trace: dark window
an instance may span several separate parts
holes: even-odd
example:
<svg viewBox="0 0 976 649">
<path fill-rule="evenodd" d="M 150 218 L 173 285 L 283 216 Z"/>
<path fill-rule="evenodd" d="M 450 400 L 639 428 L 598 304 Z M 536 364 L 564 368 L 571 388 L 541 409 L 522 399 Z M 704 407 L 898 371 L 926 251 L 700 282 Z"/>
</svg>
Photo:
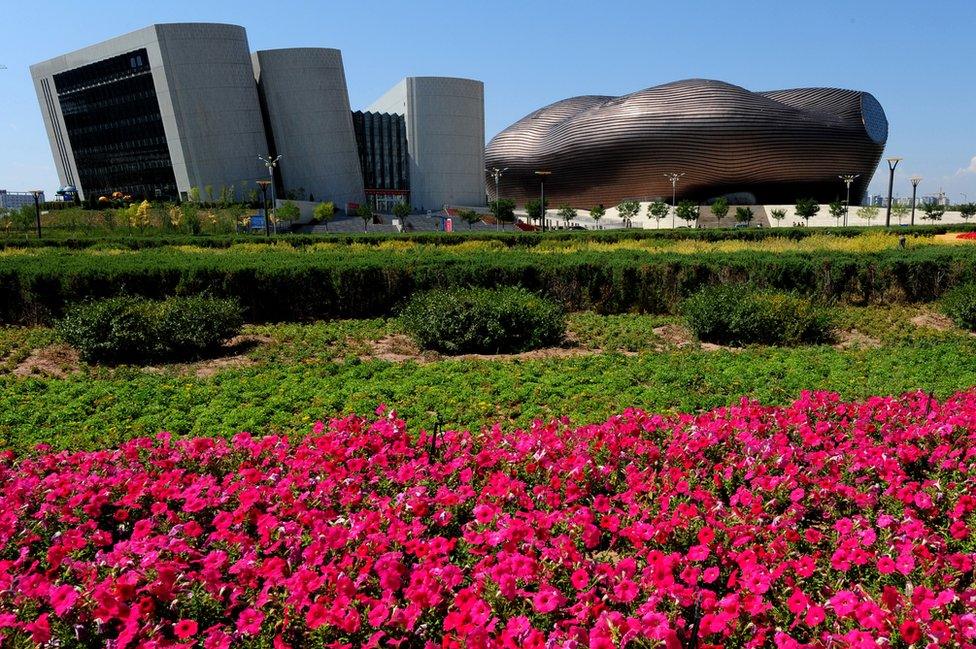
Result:
<svg viewBox="0 0 976 649">
<path fill-rule="evenodd" d="M 55 87 L 78 172 L 80 185 L 90 200 L 117 191 L 139 198 L 175 198 L 178 194 L 146 49 L 141 49 L 60 73 L 54 76 Z"/>
<path fill-rule="evenodd" d="M 404 115 L 358 111 L 352 114 L 362 173 L 366 190 L 388 189 L 405 191 L 409 189 L 406 133 Z"/>
</svg>

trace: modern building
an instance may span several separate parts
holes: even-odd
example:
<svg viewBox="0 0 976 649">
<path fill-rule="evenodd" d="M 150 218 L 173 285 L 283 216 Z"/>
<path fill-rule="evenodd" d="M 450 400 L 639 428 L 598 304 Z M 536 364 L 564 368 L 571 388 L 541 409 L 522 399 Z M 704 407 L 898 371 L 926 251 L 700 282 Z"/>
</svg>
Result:
<svg viewBox="0 0 976 649">
<path fill-rule="evenodd" d="M 560 101 L 535 111 L 496 135 L 487 146 L 486 161 L 489 168 L 507 169 L 501 178 L 500 195 L 522 203 L 539 195 L 540 185 L 536 171 L 548 171 L 545 182 L 547 202 L 553 206 L 565 203 L 577 208 L 615 204 L 627 199 L 672 198 L 672 185 L 667 174 L 681 174 L 676 187 L 677 198 L 704 201 L 723 195 L 748 196 L 751 203 L 787 204 L 808 196 L 826 202 L 844 198 L 846 188 L 837 175 L 850 173 L 861 174 L 851 187 L 851 201 L 860 203 L 882 154 L 888 133 L 888 122 L 877 99 L 865 92 L 827 88 L 806 88 L 756 93 L 721 81 L 691 79 L 649 88 L 620 97 L 584 96 Z M 493 179 L 484 184 L 490 197 L 496 192 Z"/>
<path fill-rule="evenodd" d="M 268 172 L 257 155 L 281 156 L 275 175 L 276 194 L 301 200 L 332 201 L 341 209 L 354 207 L 366 200 L 383 209 L 403 200 L 419 209 L 441 209 L 445 204 L 484 205 L 484 85 L 479 81 L 439 77 L 406 77 L 365 112 L 351 111 L 341 53 L 329 48 L 293 48 L 250 52 L 244 28 L 223 24 L 181 23 L 155 25 L 30 66 L 61 184 L 76 187 L 81 199 L 91 202 L 117 191 L 138 198 L 161 199 L 186 198 L 194 187 L 204 195 L 222 196 L 230 187 L 239 198 Z"/>
<path fill-rule="evenodd" d="M 0 189 L 0 209 L 5 209 L 14 210 L 19 209 L 25 205 L 34 206 L 34 194 L 28 191 L 11 191 Z M 45 202 L 44 192 L 39 195 L 39 202 Z"/>
</svg>

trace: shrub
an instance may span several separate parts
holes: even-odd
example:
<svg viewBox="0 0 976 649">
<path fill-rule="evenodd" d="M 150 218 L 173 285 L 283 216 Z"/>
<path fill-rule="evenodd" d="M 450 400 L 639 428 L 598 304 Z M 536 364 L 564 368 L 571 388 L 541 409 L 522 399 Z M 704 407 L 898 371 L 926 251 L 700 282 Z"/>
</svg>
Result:
<svg viewBox="0 0 976 649">
<path fill-rule="evenodd" d="M 438 289 L 421 294 L 411 300 L 403 311 L 400 318 L 402 326 L 421 347 L 447 353 L 489 353 L 518 352 L 560 343 L 565 331 L 565 314 L 560 306 L 523 289 L 513 288 L 495 289 L 475 288 L 471 289 Z"/>
<path fill-rule="evenodd" d="M 747 287 L 722 285 L 706 288 L 686 300 L 681 307 L 691 329 L 700 340 L 713 343 L 738 345 L 751 344 L 792 345 L 825 342 L 831 338 L 831 321 L 825 311 L 815 305 L 809 300 L 793 294 L 753 289 Z"/>
<path fill-rule="evenodd" d="M 237 303 L 231 300 L 217 299 L 200 296 L 172 298 L 160 302 L 128 296 L 123 296 L 76 305 L 57 324 L 58 335 L 77 350 L 85 361 L 117 363 L 190 358 L 212 350 L 226 339 L 239 331 L 242 323 L 242 312 Z"/>
<path fill-rule="evenodd" d="M 968 283 L 956 287 L 947 292 L 942 299 L 941 305 L 943 312 L 959 326 L 972 331 L 976 331 L 976 283 Z"/>
</svg>

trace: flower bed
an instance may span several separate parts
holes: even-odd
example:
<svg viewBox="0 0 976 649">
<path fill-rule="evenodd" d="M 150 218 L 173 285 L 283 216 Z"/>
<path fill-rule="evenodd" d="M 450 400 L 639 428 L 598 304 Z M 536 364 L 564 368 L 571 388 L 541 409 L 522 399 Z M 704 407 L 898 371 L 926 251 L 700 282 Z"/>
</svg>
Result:
<svg viewBox="0 0 976 649">
<path fill-rule="evenodd" d="M 829 393 L 806 394 L 789 407 L 771 408 L 748 402 L 698 415 L 661 416 L 630 410 L 599 425 L 538 424 L 525 431 L 444 432 L 436 443 L 425 433 L 411 434 L 392 412 L 368 420 L 352 416 L 317 425 L 308 438 L 292 443 L 279 437 L 175 440 L 164 434 L 100 452 L 7 454 L 0 459 L 0 632 L 6 638 L 113 646 L 355 646 L 544 647 L 699 646 L 858 646 L 971 643 L 976 639 L 976 592 L 973 582 L 974 462 L 976 455 L 976 396 L 975 390 L 938 403 L 921 394 L 848 403 Z"/>
</svg>

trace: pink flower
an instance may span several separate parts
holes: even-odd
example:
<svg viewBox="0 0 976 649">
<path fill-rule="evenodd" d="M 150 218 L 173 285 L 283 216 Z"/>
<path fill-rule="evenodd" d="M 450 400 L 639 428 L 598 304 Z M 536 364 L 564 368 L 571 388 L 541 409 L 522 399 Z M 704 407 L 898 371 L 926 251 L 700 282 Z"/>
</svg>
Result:
<svg viewBox="0 0 976 649">
<path fill-rule="evenodd" d="M 816 627 L 824 621 L 825 617 L 825 612 L 822 607 L 815 605 L 811 605 L 807 611 L 804 620 L 806 625 L 812 627 Z"/>
<path fill-rule="evenodd" d="M 577 590 L 582 590 L 586 588 L 590 580 L 589 573 L 581 568 L 574 571 L 571 576 L 571 585 Z"/>
<path fill-rule="evenodd" d="M 253 608 L 249 608 L 244 610 L 239 614 L 237 624 L 237 630 L 244 635 L 257 635 L 260 631 L 265 614 Z"/>
<path fill-rule="evenodd" d="M 857 603 L 857 599 L 854 593 L 849 590 L 842 590 L 837 592 L 834 596 L 830 598 L 829 603 L 834 610 L 838 617 L 845 617 L 851 614 L 854 610 Z"/>
<path fill-rule="evenodd" d="M 895 571 L 896 567 L 895 561 L 891 558 L 887 556 L 878 557 L 877 564 L 878 573 L 886 575 Z"/>
<path fill-rule="evenodd" d="M 198 631 L 198 625 L 196 621 L 187 619 L 181 619 L 174 626 L 174 635 L 180 639 L 186 639 L 196 635 Z"/>
<path fill-rule="evenodd" d="M 545 584 L 533 595 L 533 606 L 536 611 L 543 614 L 550 613 L 560 606 L 562 597 L 556 589 L 549 585 Z"/>
<path fill-rule="evenodd" d="M 51 590 L 50 597 L 50 602 L 55 614 L 59 617 L 64 617 L 65 613 L 71 610 L 78 598 L 78 592 L 73 586 L 67 585 L 62 585 Z"/>
</svg>

